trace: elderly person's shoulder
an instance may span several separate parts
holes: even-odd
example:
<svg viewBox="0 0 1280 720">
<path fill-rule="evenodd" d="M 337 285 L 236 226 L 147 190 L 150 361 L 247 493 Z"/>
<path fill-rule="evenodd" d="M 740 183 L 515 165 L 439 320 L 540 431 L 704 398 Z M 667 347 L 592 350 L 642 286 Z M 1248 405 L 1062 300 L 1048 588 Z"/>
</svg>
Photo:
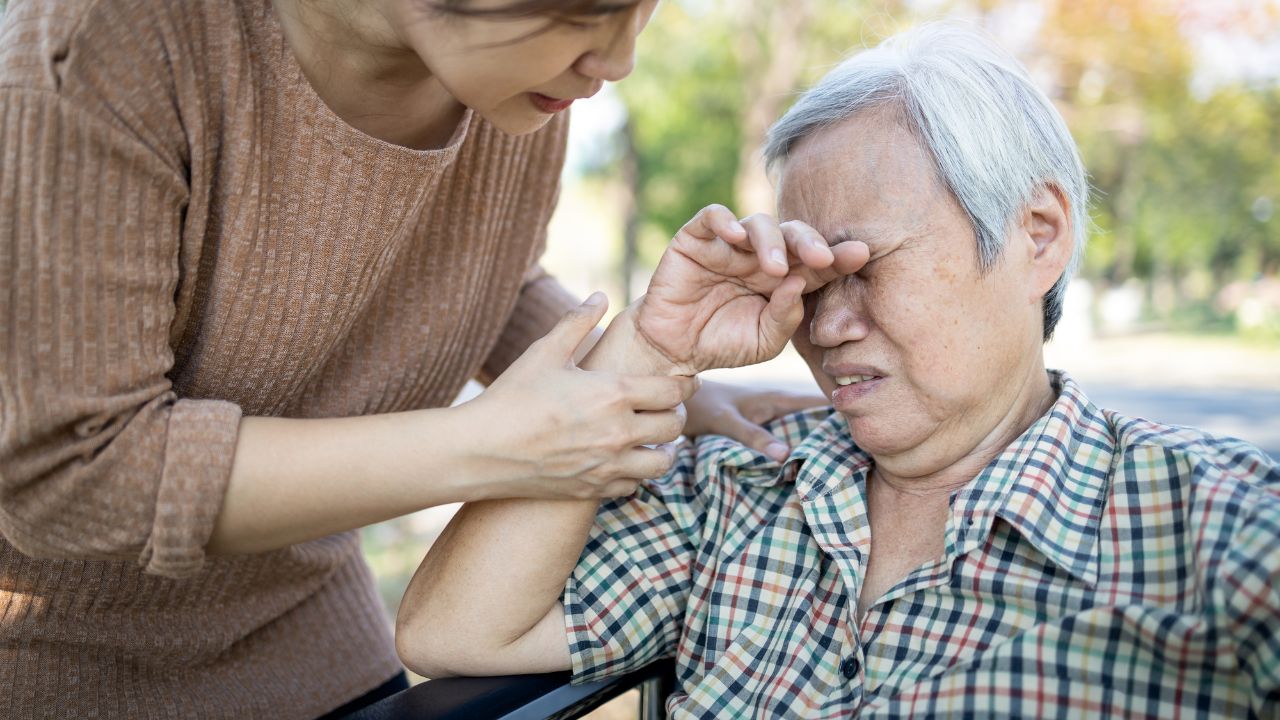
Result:
<svg viewBox="0 0 1280 720">
<path fill-rule="evenodd" d="M 1235 616 L 1240 608 L 1266 606 L 1270 609 L 1259 617 L 1275 617 L 1280 608 L 1280 597 L 1272 585 L 1280 576 L 1280 463 L 1259 448 L 1241 439 L 1215 435 L 1195 428 L 1167 425 L 1103 409 L 1100 414 L 1111 428 L 1115 445 L 1112 453 L 1107 513 L 1110 519 L 1104 528 L 1102 542 L 1128 546 L 1130 556 L 1141 559 L 1129 566 L 1155 580 L 1171 568 L 1193 576 L 1205 605 L 1222 609 Z"/>
<path fill-rule="evenodd" d="M 1280 464 L 1256 446 L 1239 438 L 1216 435 L 1197 428 L 1164 424 L 1110 410 L 1102 410 L 1115 438 L 1117 453 L 1115 471 L 1120 475 L 1140 479 L 1146 483 L 1159 483 L 1167 479 L 1190 492 L 1207 493 L 1220 500 L 1249 497 L 1264 503 L 1280 503 Z"/>
</svg>

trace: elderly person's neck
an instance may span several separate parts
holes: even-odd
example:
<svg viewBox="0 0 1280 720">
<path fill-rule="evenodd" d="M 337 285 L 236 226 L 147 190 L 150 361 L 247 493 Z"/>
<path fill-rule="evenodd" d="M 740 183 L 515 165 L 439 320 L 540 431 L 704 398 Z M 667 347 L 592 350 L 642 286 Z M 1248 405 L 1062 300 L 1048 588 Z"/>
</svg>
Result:
<svg viewBox="0 0 1280 720">
<path fill-rule="evenodd" d="M 947 503 L 950 495 L 964 486 L 1051 407 L 1057 398 L 1038 352 L 1019 381 L 1010 380 L 999 397 L 992 398 L 993 402 L 968 414 L 947 420 L 928 440 L 914 447 L 890 454 L 872 453 L 875 464 L 871 484 L 883 486 L 899 502 L 909 505 L 919 505 L 935 502 Z"/>
<path fill-rule="evenodd" d="M 1052 406 L 1057 398 L 1039 352 L 1035 352 L 1020 382 L 1012 380 L 992 403 L 974 414 L 945 425 L 926 442 L 900 453 L 873 456 L 875 464 L 866 484 L 871 541 L 868 565 L 858 599 L 859 617 L 904 577 L 923 564 L 941 558 L 945 550 L 945 529 L 952 512 L 950 497 L 966 485 Z"/>
</svg>

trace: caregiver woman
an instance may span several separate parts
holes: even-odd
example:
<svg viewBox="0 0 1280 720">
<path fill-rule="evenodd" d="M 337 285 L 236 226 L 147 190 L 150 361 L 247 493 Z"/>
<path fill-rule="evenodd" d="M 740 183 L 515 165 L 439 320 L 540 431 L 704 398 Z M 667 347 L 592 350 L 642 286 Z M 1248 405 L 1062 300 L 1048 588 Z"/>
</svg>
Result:
<svg viewBox="0 0 1280 720">
<path fill-rule="evenodd" d="M 13 0 L 0 27 L 0 651 L 0 692 L 8 716 L 312 718 L 403 682 L 385 617 L 353 529 L 437 504 L 493 497 L 588 497 L 630 492 L 634 479 L 662 474 L 671 460 L 665 451 L 638 447 L 673 439 L 682 424 L 675 407 L 694 390 L 692 379 L 622 377 L 579 370 L 574 364 L 604 311 L 603 298 L 579 304 L 537 267 L 563 164 L 568 105 L 629 74 L 636 38 L 655 2 L 499 0 L 442 3 L 415 0 Z M 752 422 L 805 400 L 722 390 L 690 408 L 690 431 L 712 428 L 762 446 L 769 440 Z M 453 409 L 447 405 L 472 376 L 493 381 L 477 399 Z"/>
</svg>

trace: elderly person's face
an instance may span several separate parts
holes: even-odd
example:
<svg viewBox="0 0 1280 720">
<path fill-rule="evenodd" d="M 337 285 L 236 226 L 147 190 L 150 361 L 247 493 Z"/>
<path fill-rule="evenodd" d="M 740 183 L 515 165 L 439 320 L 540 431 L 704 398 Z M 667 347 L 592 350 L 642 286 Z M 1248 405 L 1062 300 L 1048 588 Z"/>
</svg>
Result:
<svg viewBox="0 0 1280 720">
<path fill-rule="evenodd" d="M 806 298 L 806 319 L 793 340 L 820 385 L 847 420 L 854 440 L 881 462 L 895 461 L 897 473 L 924 475 L 950 465 L 1024 418 L 1010 418 L 1045 381 L 1041 349 L 1041 299 L 1062 271 L 1070 251 L 1069 228 L 1056 194 L 1043 191 L 1011 234 L 1000 261 L 984 274 L 979 267 L 974 233 L 963 210 L 939 180 L 930 157 L 891 108 L 861 113 L 799 142 L 786 162 L 779 190 L 780 216 L 809 222 L 833 244 L 850 239 L 866 241 L 872 258 L 863 271 L 835 282 Z"/>
</svg>

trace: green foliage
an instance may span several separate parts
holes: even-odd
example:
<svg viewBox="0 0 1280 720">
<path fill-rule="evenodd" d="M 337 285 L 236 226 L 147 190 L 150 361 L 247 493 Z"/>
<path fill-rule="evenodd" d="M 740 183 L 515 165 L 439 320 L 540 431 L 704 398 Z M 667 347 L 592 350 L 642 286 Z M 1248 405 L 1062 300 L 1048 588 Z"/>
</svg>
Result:
<svg viewBox="0 0 1280 720">
<path fill-rule="evenodd" d="M 731 47 L 733 37 L 726 25 L 695 16 L 683 5 L 672 2 L 659 5 L 658 16 L 641 37 L 639 53 L 644 69 L 618 86 L 628 110 L 635 133 L 639 197 L 644 233 L 659 240 L 645 243 L 646 254 L 656 259 L 657 246 L 712 198 L 731 199 L 740 143 L 740 115 L 742 85 Z"/>
<path fill-rule="evenodd" d="M 709 202 L 733 203 L 740 151 L 744 145 L 759 145 L 763 138 L 742 136 L 745 105 L 752 100 L 752 82 L 744 66 L 744 43 L 767 46 L 772 29 L 759 23 L 760 8 L 745 7 L 738 0 L 687 0 L 661 3 L 653 21 L 639 40 L 637 71 L 618 87 L 631 119 L 637 153 L 638 205 L 641 210 L 641 259 L 655 263 L 670 235 Z M 804 45 L 808 57 L 820 59 L 806 66 L 804 85 L 814 81 L 855 44 L 860 43 L 866 12 L 861 2 L 846 0 L 804 0 L 793 5 L 811 7 L 819 16 Z"/>
</svg>

